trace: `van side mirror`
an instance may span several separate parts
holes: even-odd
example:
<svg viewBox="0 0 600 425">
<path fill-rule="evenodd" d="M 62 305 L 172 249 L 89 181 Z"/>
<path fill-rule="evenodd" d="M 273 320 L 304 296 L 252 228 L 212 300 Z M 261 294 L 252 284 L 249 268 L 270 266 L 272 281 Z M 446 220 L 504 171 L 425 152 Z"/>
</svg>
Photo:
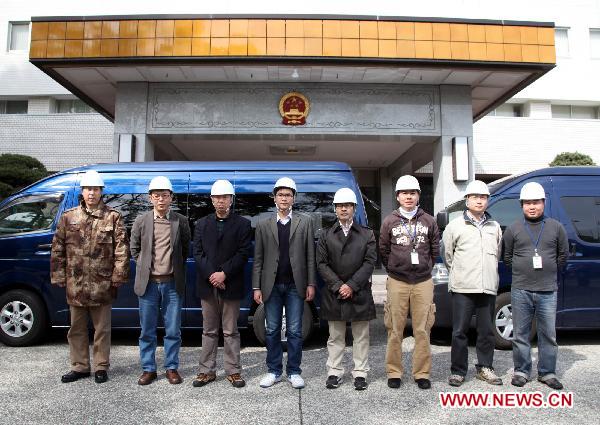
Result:
<svg viewBox="0 0 600 425">
<path fill-rule="evenodd" d="M 444 209 L 444 210 L 441 211 L 437 213 L 436 219 L 438 227 L 440 231 L 443 231 L 446 226 L 448 225 L 449 219 L 448 211 Z"/>
</svg>

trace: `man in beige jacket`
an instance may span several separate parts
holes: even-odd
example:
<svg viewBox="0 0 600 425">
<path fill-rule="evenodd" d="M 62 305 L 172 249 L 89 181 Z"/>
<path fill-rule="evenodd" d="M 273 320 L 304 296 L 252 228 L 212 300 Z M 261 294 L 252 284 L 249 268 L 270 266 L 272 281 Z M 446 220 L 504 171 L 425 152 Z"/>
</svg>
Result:
<svg viewBox="0 0 600 425">
<path fill-rule="evenodd" d="M 452 297 L 453 327 L 451 353 L 451 374 L 448 380 L 450 385 L 458 387 L 464 382 L 468 367 L 468 343 L 467 334 L 473 312 L 476 316 L 477 337 L 476 348 L 477 356 L 476 377 L 493 385 L 502 385 L 502 380 L 496 376 L 492 367 L 495 344 L 493 317 L 498 284 L 498 263 L 502 232 L 499 224 L 486 213 L 490 193 L 485 183 L 475 180 L 467 186 L 465 197 L 466 201 L 466 209 L 463 214 L 450 222 L 443 234 L 442 256 L 449 271 L 449 291 Z"/>
</svg>

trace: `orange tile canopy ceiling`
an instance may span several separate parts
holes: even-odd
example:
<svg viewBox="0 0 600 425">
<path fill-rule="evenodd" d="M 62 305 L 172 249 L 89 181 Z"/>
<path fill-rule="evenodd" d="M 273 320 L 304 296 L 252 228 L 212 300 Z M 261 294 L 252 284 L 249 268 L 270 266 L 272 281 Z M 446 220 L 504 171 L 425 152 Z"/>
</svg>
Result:
<svg viewBox="0 0 600 425">
<path fill-rule="evenodd" d="M 515 25 L 465 22 L 419 22 L 384 20 L 284 19 L 135 19 L 128 17 L 120 19 L 85 18 L 85 21 L 68 18 L 62 21 L 37 19 L 32 23 L 30 59 L 91 59 L 153 57 L 157 58 L 178 57 L 256 57 L 360 58 L 429 60 L 479 61 L 552 64 L 556 62 L 553 26 L 520 23 Z"/>
</svg>

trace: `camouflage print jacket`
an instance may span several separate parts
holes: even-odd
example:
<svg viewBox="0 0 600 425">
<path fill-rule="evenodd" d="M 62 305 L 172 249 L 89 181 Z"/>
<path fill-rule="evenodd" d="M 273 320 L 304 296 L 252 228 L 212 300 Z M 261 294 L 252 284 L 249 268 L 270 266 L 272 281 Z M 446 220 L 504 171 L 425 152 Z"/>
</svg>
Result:
<svg viewBox="0 0 600 425">
<path fill-rule="evenodd" d="M 52 242 L 51 263 L 51 280 L 52 284 L 67 288 L 67 303 L 74 306 L 89 307 L 110 304 L 116 298 L 117 287 L 128 281 L 129 269 L 129 247 L 127 234 L 120 213 L 101 203 L 98 209 L 89 212 L 83 204 L 78 207 L 65 211 L 60 219 Z"/>
</svg>

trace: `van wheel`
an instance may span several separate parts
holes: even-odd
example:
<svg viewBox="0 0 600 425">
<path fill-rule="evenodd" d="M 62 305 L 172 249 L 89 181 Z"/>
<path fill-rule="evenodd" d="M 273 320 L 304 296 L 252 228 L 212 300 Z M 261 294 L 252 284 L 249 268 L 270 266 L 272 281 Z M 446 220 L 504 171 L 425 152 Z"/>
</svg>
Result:
<svg viewBox="0 0 600 425">
<path fill-rule="evenodd" d="M 47 314 L 42 301 L 39 296 L 29 291 L 23 290 L 12 290 L 0 295 L 0 341 L 9 346 L 25 346 L 34 344 L 39 342 L 48 324 Z"/>
<path fill-rule="evenodd" d="M 257 308 L 252 319 L 254 333 L 259 342 L 263 345 L 266 345 L 266 319 L 265 315 L 264 304 L 260 304 Z M 305 301 L 302 322 L 302 331 L 303 341 L 307 341 L 312 334 L 314 326 L 314 322 L 312 310 L 309 304 Z M 281 331 L 281 340 L 285 350 L 287 345 L 286 330 L 286 323 L 285 308 L 284 308 Z"/>
<path fill-rule="evenodd" d="M 511 296 L 510 291 L 497 295 L 494 316 L 495 327 L 494 325 L 494 331 L 497 349 L 507 350 L 512 348 L 513 330 L 512 308 L 511 303 Z M 534 318 L 531 331 L 530 340 L 533 340 L 536 334 L 536 323 Z"/>
</svg>

